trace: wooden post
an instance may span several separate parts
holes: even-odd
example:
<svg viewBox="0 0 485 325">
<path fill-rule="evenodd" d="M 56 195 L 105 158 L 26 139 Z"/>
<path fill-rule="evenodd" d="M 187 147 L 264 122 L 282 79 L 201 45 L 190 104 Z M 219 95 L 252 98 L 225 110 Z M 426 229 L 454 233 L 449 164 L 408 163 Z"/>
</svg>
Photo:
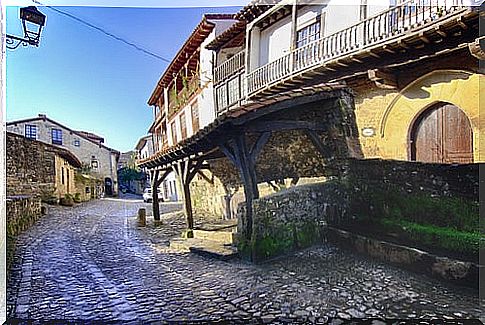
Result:
<svg viewBox="0 0 485 325">
<path fill-rule="evenodd" d="M 138 220 L 139 226 L 146 226 L 146 209 L 144 208 L 140 208 L 138 211 Z"/>
<path fill-rule="evenodd" d="M 243 132 L 225 145 L 220 146 L 221 151 L 229 158 L 238 169 L 244 185 L 244 189 L 245 197 L 247 222 L 245 232 L 245 234 L 249 239 L 252 235 L 253 211 L 252 204 L 253 200 L 259 198 L 259 193 L 255 167 L 258 155 L 271 136 L 271 132 L 263 132 L 257 140 L 250 152 L 245 139 L 245 133 Z"/>
<path fill-rule="evenodd" d="M 192 230 L 194 225 L 190 189 L 190 182 L 195 174 L 196 173 L 192 170 L 189 174 L 189 170 L 193 161 L 189 160 L 187 161 L 180 161 L 173 165 L 173 169 L 177 175 L 179 179 L 181 185 L 182 191 L 182 197 L 184 213 L 186 217 L 187 229 Z"/>
<path fill-rule="evenodd" d="M 157 169 L 154 174 L 154 175 L 152 183 L 152 200 L 153 212 L 154 220 L 156 221 L 160 221 L 159 201 L 158 194 L 158 188 L 163 181 L 168 175 L 170 172 L 170 170 L 165 170 L 165 171 L 160 178 L 159 176 L 159 172 Z"/>
<path fill-rule="evenodd" d="M 153 177 L 152 184 L 152 204 L 153 214 L 154 220 L 160 220 L 159 202 L 158 199 L 158 184 L 159 186 L 158 180 L 159 172 L 160 171 L 156 170 Z"/>
</svg>

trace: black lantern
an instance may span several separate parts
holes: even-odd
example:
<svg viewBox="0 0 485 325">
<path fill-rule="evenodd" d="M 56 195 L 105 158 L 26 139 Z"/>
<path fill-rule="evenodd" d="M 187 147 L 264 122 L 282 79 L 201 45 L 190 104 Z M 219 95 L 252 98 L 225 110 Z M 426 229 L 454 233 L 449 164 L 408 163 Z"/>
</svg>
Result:
<svg viewBox="0 0 485 325">
<path fill-rule="evenodd" d="M 20 8 L 20 19 L 22 20 L 22 24 L 24 33 L 24 37 L 23 38 L 16 36 L 7 34 L 6 37 L 7 48 L 11 49 L 15 49 L 21 44 L 24 46 L 30 45 L 37 46 L 39 45 L 40 37 L 42 29 L 45 24 L 46 16 L 40 12 L 37 8 L 33 6 L 28 6 L 30 7 Z"/>
</svg>

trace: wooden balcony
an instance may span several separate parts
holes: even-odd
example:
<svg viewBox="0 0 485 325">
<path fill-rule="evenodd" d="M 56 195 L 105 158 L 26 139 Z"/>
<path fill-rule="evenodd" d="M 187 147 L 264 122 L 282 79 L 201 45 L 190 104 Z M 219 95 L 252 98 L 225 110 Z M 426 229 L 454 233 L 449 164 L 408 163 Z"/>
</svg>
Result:
<svg viewBox="0 0 485 325">
<path fill-rule="evenodd" d="M 239 103 L 245 96 L 245 80 L 244 76 L 245 58 L 245 52 L 241 51 L 214 69 L 214 90 L 217 115 L 219 115 L 224 112 L 232 106 Z"/>
<path fill-rule="evenodd" d="M 345 29 L 307 44 L 290 52 L 284 56 L 278 59 L 258 68 L 247 75 L 247 96 L 251 97 L 266 88 L 289 79 L 303 71 L 310 70 L 324 65 L 328 62 L 344 56 L 364 51 L 377 45 L 385 43 L 411 33 L 416 32 L 427 26 L 439 21 L 468 10 L 469 6 L 465 5 L 465 0 L 410 0 L 404 3 L 371 17 Z"/>
<path fill-rule="evenodd" d="M 169 102 L 168 119 L 169 119 L 188 103 L 195 93 L 197 93 L 200 88 L 200 82 L 199 75 L 194 75 L 183 87 L 183 88 L 175 94 L 174 88 L 171 89 L 169 95 Z"/>
<path fill-rule="evenodd" d="M 237 73 L 242 69 L 244 69 L 245 63 L 245 52 L 241 51 L 230 58 L 218 66 L 214 70 L 214 85 L 229 78 L 233 75 Z"/>
</svg>

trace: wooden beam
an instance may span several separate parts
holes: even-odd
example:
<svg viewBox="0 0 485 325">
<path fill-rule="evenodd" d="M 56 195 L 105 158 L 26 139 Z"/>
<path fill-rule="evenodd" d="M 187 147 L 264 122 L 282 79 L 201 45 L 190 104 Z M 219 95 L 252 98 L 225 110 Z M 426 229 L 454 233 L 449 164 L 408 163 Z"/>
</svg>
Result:
<svg viewBox="0 0 485 325">
<path fill-rule="evenodd" d="M 264 146 L 268 141 L 271 136 L 271 132 L 263 132 L 258 138 L 256 142 L 253 146 L 250 151 L 250 158 L 251 162 L 254 166 L 261 151 Z"/>
<path fill-rule="evenodd" d="M 321 140 L 315 131 L 311 130 L 305 130 L 305 132 L 309 138 L 312 142 L 315 147 L 319 152 L 322 156 L 322 157 L 326 159 L 330 158 L 329 155 L 330 157 L 328 150 L 326 150 Z"/>
<path fill-rule="evenodd" d="M 369 79 L 375 83 L 378 88 L 385 89 L 396 89 L 397 87 L 397 80 L 396 76 L 392 73 L 376 69 L 371 69 L 373 70 L 368 70 L 368 75 Z"/>
<path fill-rule="evenodd" d="M 209 183 L 209 184 L 214 185 L 214 178 L 212 174 L 212 178 L 210 178 L 204 173 L 200 170 L 196 172 L 203 178 L 203 179 Z"/>
<path fill-rule="evenodd" d="M 246 128 L 247 131 L 252 132 L 267 132 L 289 130 L 308 129 L 322 131 L 326 131 L 327 127 L 320 123 L 305 121 L 283 120 L 277 120 L 275 121 L 258 121 L 251 123 Z"/>
</svg>

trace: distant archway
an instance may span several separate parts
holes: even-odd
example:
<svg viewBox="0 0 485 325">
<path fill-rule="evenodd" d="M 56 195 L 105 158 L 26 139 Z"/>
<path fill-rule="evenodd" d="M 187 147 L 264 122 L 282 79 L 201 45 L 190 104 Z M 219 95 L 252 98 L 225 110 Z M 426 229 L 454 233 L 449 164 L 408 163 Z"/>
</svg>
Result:
<svg viewBox="0 0 485 325">
<path fill-rule="evenodd" d="M 469 120 L 465 113 L 458 107 L 452 104 L 440 102 L 424 110 L 415 120 L 411 126 L 410 137 L 410 155 L 411 160 L 431 163 L 473 163 L 473 137 L 472 128 Z"/>
</svg>

